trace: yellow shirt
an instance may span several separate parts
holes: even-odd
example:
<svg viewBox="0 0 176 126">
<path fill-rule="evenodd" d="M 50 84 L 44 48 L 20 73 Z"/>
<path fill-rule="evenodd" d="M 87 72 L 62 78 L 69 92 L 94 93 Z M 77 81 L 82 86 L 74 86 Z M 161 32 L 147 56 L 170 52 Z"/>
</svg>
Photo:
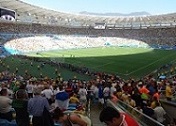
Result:
<svg viewBox="0 0 176 126">
<path fill-rule="evenodd" d="M 70 101 L 68 102 L 73 103 L 79 103 L 79 99 L 76 97 L 72 96 L 71 98 L 70 96 Z"/>
<path fill-rule="evenodd" d="M 166 90 L 165 93 L 166 97 L 171 98 L 172 97 L 172 93 L 171 88 L 170 86 L 166 86 Z"/>
</svg>

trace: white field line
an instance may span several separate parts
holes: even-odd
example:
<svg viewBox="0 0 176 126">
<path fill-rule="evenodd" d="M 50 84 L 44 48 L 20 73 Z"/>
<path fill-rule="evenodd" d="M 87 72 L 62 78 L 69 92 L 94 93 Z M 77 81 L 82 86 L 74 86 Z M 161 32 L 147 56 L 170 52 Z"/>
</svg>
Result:
<svg viewBox="0 0 176 126">
<path fill-rule="evenodd" d="M 110 62 L 102 65 L 96 66 L 98 67 L 93 67 L 92 69 L 98 68 L 102 68 L 101 67 L 109 65 L 114 63 L 115 62 Z M 120 75 L 125 75 L 127 74 L 119 73 L 117 74 Z M 114 72 L 116 71 L 112 71 L 110 72 Z"/>
<path fill-rule="evenodd" d="M 170 61 L 170 63 L 175 62 L 176 60 L 175 58 L 174 60 Z M 148 75 L 155 71 L 155 70 L 150 73 Z"/>
<path fill-rule="evenodd" d="M 110 62 L 105 64 L 104 64 L 96 66 L 97 67 L 93 67 L 93 69 L 102 67 L 106 66 L 110 64 L 113 64 L 115 62 Z"/>
<path fill-rule="evenodd" d="M 166 58 L 169 56 L 173 55 L 175 54 L 172 54 L 168 55 L 153 62 L 145 66 L 141 67 L 140 68 L 133 71 L 127 74 L 124 74 L 128 76 L 129 75 L 143 69 L 148 67 L 156 63 L 157 62 Z"/>
</svg>

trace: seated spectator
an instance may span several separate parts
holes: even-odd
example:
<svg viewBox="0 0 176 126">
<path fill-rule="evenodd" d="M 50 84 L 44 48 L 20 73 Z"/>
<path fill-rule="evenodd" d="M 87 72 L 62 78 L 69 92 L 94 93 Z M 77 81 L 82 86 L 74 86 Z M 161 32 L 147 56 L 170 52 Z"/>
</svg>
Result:
<svg viewBox="0 0 176 126">
<path fill-rule="evenodd" d="M 103 122 L 108 126 L 139 126 L 139 125 L 132 117 L 125 113 L 121 113 L 117 110 L 111 107 L 107 107 L 103 109 L 100 114 L 99 118 L 101 122 Z"/>
<path fill-rule="evenodd" d="M 144 106 L 143 109 L 143 113 L 150 117 L 153 117 L 154 113 L 154 111 L 152 107 L 151 109 L 151 104 L 148 100 L 147 102 Z"/>
<path fill-rule="evenodd" d="M 14 120 L 9 122 L 8 120 L 4 119 L 0 119 L 0 126 L 17 126 L 16 122 Z"/>
<path fill-rule="evenodd" d="M 130 93 L 128 96 L 127 104 L 128 104 L 133 107 L 136 107 L 136 102 L 132 99 Z"/>
<path fill-rule="evenodd" d="M 53 117 L 54 121 L 57 122 L 58 122 L 64 126 L 71 126 L 75 125 L 82 126 L 91 126 L 91 122 L 89 118 L 85 116 L 78 114 L 73 113 L 65 114 L 64 114 L 62 110 L 61 111 L 58 107 L 54 110 Z"/>
<path fill-rule="evenodd" d="M 153 99 L 151 101 L 151 108 L 154 109 L 155 108 L 157 103 L 158 103 L 158 101 L 157 97 L 153 97 Z"/>
</svg>

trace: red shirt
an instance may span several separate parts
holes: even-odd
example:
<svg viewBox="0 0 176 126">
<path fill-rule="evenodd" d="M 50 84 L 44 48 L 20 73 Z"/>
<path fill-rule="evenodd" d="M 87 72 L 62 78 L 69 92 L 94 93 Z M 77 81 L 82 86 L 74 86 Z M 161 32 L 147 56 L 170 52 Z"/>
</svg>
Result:
<svg viewBox="0 0 176 126">
<path fill-rule="evenodd" d="M 124 117 L 124 121 L 122 126 L 139 126 L 139 125 L 136 120 L 129 115 L 125 113 L 121 113 Z"/>
</svg>

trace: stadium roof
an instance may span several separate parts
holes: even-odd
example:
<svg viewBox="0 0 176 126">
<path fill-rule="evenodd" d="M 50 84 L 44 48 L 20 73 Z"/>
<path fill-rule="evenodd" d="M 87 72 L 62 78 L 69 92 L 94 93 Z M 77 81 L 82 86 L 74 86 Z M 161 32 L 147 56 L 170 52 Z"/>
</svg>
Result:
<svg viewBox="0 0 176 126">
<path fill-rule="evenodd" d="M 48 24 L 52 25 L 71 26 L 73 27 L 94 26 L 96 25 L 96 23 L 104 24 L 108 27 L 109 27 L 115 28 L 113 27 L 121 28 L 119 27 L 126 28 L 136 28 L 143 27 L 141 28 L 150 27 L 175 27 L 176 25 L 176 13 L 167 14 L 161 15 L 150 16 L 134 17 L 126 17 L 102 16 L 92 16 L 88 15 L 74 14 L 66 13 L 50 10 L 36 6 L 23 2 L 19 0 L 1 0 L 0 3 L 0 7 L 11 9 L 16 11 L 16 17 L 17 21 L 35 23 Z"/>
</svg>

